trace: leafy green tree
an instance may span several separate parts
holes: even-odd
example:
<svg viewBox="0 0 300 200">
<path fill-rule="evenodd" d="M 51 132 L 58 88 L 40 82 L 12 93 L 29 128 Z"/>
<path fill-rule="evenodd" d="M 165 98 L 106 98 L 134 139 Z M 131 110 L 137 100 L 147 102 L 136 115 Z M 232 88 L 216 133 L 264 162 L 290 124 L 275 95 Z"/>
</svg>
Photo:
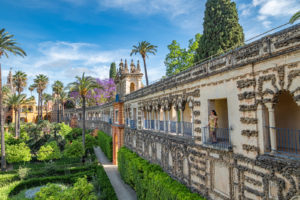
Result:
<svg viewBox="0 0 300 200">
<path fill-rule="evenodd" d="M 290 23 L 292 24 L 299 19 L 300 19 L 300 11 L 299 11 L 295 13 L 291 18 L 289 22 Z"/>
<path fill-rule="evenodd" d="M 145 74 L 147 87 L 149 85 L 147 71 L 146 63 L 146 59 L 148 56 L 147 54 L 151 53 L 151 54 L 155 55 L 157 51 L 157 46 L 153 45 L 146 41 L 141 41 L 143 42 L 139 42 L 137 46 L 135 45 L 133 45 L 133 48 L 130 55 L 131 57 L 134 53 L 136 55 L 138 53 L 140 54 L 143 60 L 144 64 L 144 68 Z"/>
<path fill-rule="evenodd" d="M 68 143 L 65 145 L 64 156 L 70 158 L 79 158 L 83 156 L 84 156 L 84 150 L 83 145 L 80 141 L 76 140 L 71 143 Z"/>
<path fill-rule="evenodd" d="M 45 145 L 41 146 L 40 150 L 39 150 L 37 155 L 37 159 L 41 161 L 52 160 L 61 158 L 61 154 L 58 146 L 56 142 L 57 141 L 53 141 L 51 142 L 50 142 Z"/>
<path fill-rule="evenodd" d="M 110 72 L 109 77 L 110 79 L 114 79 L 116 76 L 116 64 L 114 61 L 112 64 L 111 62 L 110 68 Z"/>
<path fill-rule="evenodd" d="M 23 141 L 22 143 L 13 145 L 8 145 L 7 150 L 7 162 L 10 163 L 23 162 L 21 161 L 26 162 L 31 160 L 31 156 L 30 149 Z"/>
<path fill-rule="evenodd" d="M 15 39 L 13 39 L 14 35 L 12 35 L 5 31 L 4 27 L 3 29 L 0 29 L 0 59 L 4 54 L 8 59 L 8 53 L 11 53 L 15 55 L 22 56 L 26 56 L 26 55 L 25 51 L 21 48 L 17 46 L 17 43 Z M 2 83 L 1 64 L 0 62 L 0 121 L 1 141 L 1 170 L 5 172 L 6 166 L 6 156 L 5 152 L 4 125 L 4 115 L 3 104 Z"/>
<path fill-rule="evenodd" d="M 37 90 L 38 94 L 38 119 L 41 120 L 42 120 L 43 114 L 43 92 L 46 88 L 48 84 L 49 80 L 50 79 L 46 76 L 42 74 L 38 74 L 34 80 L 34 84 L 33 85 L 36 90 Z"/>
<path fill-rule="evenodd" d="M 178 44 L 176 40 L 173 40 L 171 44 L 167 46 L 170 52 L 167 55 L 165 59 L 166 71 L 166 75 L 168 76 L 179 73 L 179 72 L 183 71 L 192 66 L 194 62 L 194 58 L 199 45 L 200 37 L 201 39 L 201 34 L 196 34 L 194 39 L 189 40 L 189 44 L 188 48 L 180 48 L 179 42 Z"/>
<path fill-rule="evenodd" d="M 86 124 L 85 126 L 86 120 L 85 118 L 86 114 L 86 99 L 88 94 L 91 93 L 93 94 L 94 93 L 94 89 L 99 88 L 99 90 L 101 86 L 98 84 L 97 83 L 95 79 L 89 76 L 85 76 L 84 72 L 82 75 L 82 77 L 76 76 L 76 81 L 69 84 L 68 87 L 70 88 L 70 92 L 78 92 L 80 99 L 81 97 L 82 103 L 82 108 L 83 114 L 82 112 L 83 120 L 82 139 L 83 150 L 84 148 L 85 150 L 85 142 Z M 83 156 L 83 163 L 85 158 Z"/>
<path fill-rule="evenodd" d="M 241 26 L 238 21 L 239 20 L 235 2 L 231 2 L 231 0 L 207 0 L 203 26 L 203 35 L 200 41 L 199 47 L 197 50 L 197 55 L 194 61 L 199 61 L 206 58 L 223 52 L 231 48 L 236 48 L 244 43 L 244 35 L 243 30 Z"/>
<path fill-rule="evenodd" d="M 78 178 L 78 179 L 71 190 L 71 193 L 74 200 L 95 200 L 97 199 L 95 194 L 94 192 L 94 188 L 92 184 L 87 182 L 87 178 L 86 176 L 82 178 Z"/>
</svg>

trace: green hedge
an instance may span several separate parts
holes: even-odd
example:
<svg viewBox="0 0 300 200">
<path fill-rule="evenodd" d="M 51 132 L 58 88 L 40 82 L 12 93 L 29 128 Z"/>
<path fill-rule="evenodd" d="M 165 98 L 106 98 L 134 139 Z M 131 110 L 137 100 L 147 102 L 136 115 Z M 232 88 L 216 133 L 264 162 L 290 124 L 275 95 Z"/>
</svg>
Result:
<svg viewBox="0 0 300 200">
<path fill-rule="evenodd" d="M 177 181 L 174 180 L 157 165 L 151 164 L 147 161 L 141 158 L 135 153 L 124 147 L 122 147 L 118 153 L 118 166 L 122 179 L 128 184 L 133 187 L 137 194 L 139 200 L 151 200 L 155 199 L 166 200 L 204 200 L 204 198 L 195 193 L 193 193 L 185 186 Z"/>
<path fill-rule="evenodd" d="M 100 199 L 107 200 L 118 200 L 118 199 L 115 192 L 105 171 L 104 170 L 103 166 L 99 165 L 96 170 L 96 173 L 97 181 L 100 187 L 100 195 L 101 193 Z"/>
<path fill-rule="evenodd" d="M 15 195 L 19 193 L 21 191 L 25 189 L 34 187 L 42 185 L 46 185 L 48 183 L 56 183 L 73 184 L 77 179 L 77 178 L 81 177 L 85 175 L 89 178 L 91 179 L 91 178 L 94 174 L 95 170 L 93 169 L 90 170 L 77 173 L 63 176 L 53 176 L 47 177 L 33 178 L 26 180 L 22 181 L 11 189 L 10 193 L 9 191 L 9 196 Z"/>
<path fill-rule="evenodd" d="M 112 138 L 113 137 L 109 136 L 103 132 L 102 131 L 98 131 L 98 135 L 97 137 L 98 141 L 98 145 L 99 145 L 103 152 L 110 161 L 112 161 L 112 150 L 113 152 Z"/>
</svg>

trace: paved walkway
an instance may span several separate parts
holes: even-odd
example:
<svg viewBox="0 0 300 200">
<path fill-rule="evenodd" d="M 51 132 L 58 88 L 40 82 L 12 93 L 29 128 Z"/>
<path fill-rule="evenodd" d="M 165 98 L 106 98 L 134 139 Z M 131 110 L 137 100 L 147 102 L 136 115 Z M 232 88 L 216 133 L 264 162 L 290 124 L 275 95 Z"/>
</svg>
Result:
<svg viewBox="0 0 300 200">
<path fill-rule="evenodd" d="M 135 191 L 129 186 L 123 182 L 123 181 L 120 176 L 117 166 L 112 164 L 106 157 L 99 147 L 94 147 L 94 150 L 99 162 L 102 164 L 106 173 L 109 178 L 112 185 L 113 186 L 119 200 L 135 200 L 137 199 Z"/>
</svg>

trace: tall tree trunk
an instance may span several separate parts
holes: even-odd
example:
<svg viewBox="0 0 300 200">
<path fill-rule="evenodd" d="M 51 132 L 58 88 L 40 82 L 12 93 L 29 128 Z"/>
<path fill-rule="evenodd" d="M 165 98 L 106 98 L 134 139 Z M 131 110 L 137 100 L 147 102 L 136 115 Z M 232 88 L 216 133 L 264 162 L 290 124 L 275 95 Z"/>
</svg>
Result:
<svg viewBox="0 0 300 200">
<path fill-rule="evenodd" d="M 42 93 L 41 96 L 41 118 L 43 121 L 43 102 Z"/>
<path fill-rule="evenodd" d="M 147 71 L 146 65 L 146 61 L 145 58 L 146 60 L 145 56 L 142 56 L 144 64 L 144 68 L 146 81 L 146 83 L 147 87 L 149 85 Z"/>
<path fill-rule="evenodd" d="M 20 136 L 20 117 L 21 111 L 20 113 L 21 108 L 19 106 L 18 110 L 17 125 L 17 130 L 16 134 L 17 132 L 16 137 L 19 138 Z M 20 95 L 20 91 L 18 89 L 18 95 Z"/>
<path fill-rule="evenodd" d="M 57 102 L 57 123 L 59 123 L 59 119 L 60 111 L 59 113 L 60 109 L 60 105 L 58 100 L 56 100 Z"/>
<path fill-rule="evenodd" d="M 64 121 L 64 103 L 62 101 L 62 119 L 61 117 L 63 123 Z"/>
<path fill-rule="evenodd" d="M 2 93 L 2 80 L 1 67 L 1 63 L 0 65 L 0 118 L 1 140 L 1 170 L 4 171 L 6 170 L 6 162 L 5 145 L 4 128 L 4 113 L 2 101 L 3 98 Z"/>
<path fill-rule="evenodd" d="M 46 116 L 48 121 L 50 121 L 48 118 L 48 106 L 46 104 Z"/>
<path fill-rule="evenodd" d="M 15 115 L 15 137 L 18 138 L 18 128 L 17 117 L 18 109 L 16 108 L 14 109 Z"/>
<path fill-rule="evenodd" d="M 40 119 L 40 91 L 38 94 L 38 117 L 37 115 L 38 118 L 38 122 Z"/>
<path fill-rule="evenodd" d="M 85 97 L 82 97 L 83 101 L 83 107 L 82 105 L 83 110 L 82 108 L 83 112 L 83 125 L 82 136 L 83 148 L 85 152 L 85 130 L 86 129 L 85 124 L 85 115 L 86 105 L 86 101 Z M 84 154 L 84 155 L 82 159 L 83 164 L 85 161 L 85 153 Z"/>
</svg>

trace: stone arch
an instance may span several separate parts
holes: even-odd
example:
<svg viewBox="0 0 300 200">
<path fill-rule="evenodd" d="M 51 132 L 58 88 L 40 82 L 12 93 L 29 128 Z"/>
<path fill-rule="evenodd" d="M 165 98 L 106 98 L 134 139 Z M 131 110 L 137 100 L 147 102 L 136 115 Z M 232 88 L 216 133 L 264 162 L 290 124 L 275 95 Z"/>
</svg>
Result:
<svg viewBox="0 0 300 200">
<path fill-rule="evenodd" d="M 299 125 L 300 117 L 300 106 L 295 102 L 293 95 L 288 91 L 284 90 L 277 93 L 274 98 L 275 121 L 276 127 L 281 128 L 292 128 L 299 129 L 300 131 L 300 123 Z"/>
</svg>

